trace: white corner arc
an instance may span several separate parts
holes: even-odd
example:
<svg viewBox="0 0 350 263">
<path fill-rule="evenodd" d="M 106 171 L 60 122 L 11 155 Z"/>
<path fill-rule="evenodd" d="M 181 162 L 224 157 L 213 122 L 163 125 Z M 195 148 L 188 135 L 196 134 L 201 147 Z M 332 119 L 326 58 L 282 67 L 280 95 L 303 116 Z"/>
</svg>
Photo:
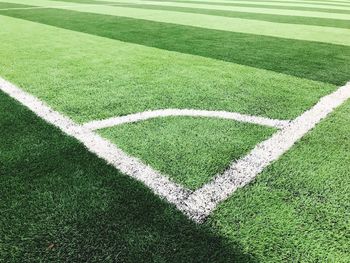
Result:
<svg viewBox="0 0 350 263">
<path fill-rule="evenodd" d="M 0 77 L 0 89 L 7 94 L 24 105 L 44 120 L 60 129 L 65 133 L 75 138 L 82 143 L 87 149 L 106 161 L 122 172 L 142 182 L 156 193 L 174 205 L 191 219 L 197 222 L 202 222 L 219 204 L 230 196 L 239 188 L 244 186 L 253 180 L 263 170 L 287 151 L 310 130 L 336 108 L 350 98 L 350 82 L 330 94 L 323 97 L 318 103 L 295 119 L 291 121 L 275 120 L 236 113 L 182 109 L 171 109 L 151 111 L 98 121 L 94 121 L 83 125 L 77 124 L 67 117 L 52 109 L 42 101 L 5 80 Z M 136 158 L 129 156 L 116 146 L 93 131 L 105 127 L 106 127 L 158 117 L 165 117 L 168 116 L 196 116 L 221 118 L 247 122 L 279 128 L 277 132 L 268 139 L 260 143 L 249 153 L 244 157 L 233 163 L 223 174 L 219 174 L 210 182 L 193 192 L 180 185 L 173 182 L 166 176 L 159 173 Z"/>
</svg>

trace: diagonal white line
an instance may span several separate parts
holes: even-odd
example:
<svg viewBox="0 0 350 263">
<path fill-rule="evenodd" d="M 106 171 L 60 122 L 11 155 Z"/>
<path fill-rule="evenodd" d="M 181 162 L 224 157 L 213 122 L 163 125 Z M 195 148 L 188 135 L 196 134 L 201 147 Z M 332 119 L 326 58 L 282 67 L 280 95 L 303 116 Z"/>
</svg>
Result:
<svg viewBox="0 0 350 263">
<path fill-rule="evenodd" d="M 65 133 L 75 138 L 82 143 L 87 149 L 106 161 L 122 172 L 142 182 L 150 188 L 157 194 L 165 198 L 172 203 L 177 204 L 191 193 L 191 191 L 171 181 L 165 176 L 160 174 L 137 159 L 129 156 L 110 142 L 92 131 L 77 124 L 67 117 L 55 111 L 35 97 L 17 87 L 1 78 L 0 79 L 0 90 L 1 90 L 24 105 L 41 118 L 59 128 Z"/>
<path fill-rule="evenodd" d="M 190 218 L 197 222 L 201 222 L 215 209 L 218 204 L 226 199 L 231 195 L 239 188 L 244 186 L 254 179 L 261 171 L 287 151 L 301 138 L 317 124 L 337 107 L 350 98 L 350 82 L 332 93 L 324 97 L 313 107 L 298 117 L 272 136 L 272 137 L 257 145 L 249 154 L 231 165 L 223 174 L 218 175 L 210 182 L 194 192 L 193 192 L 173 182 L 167 177 L 159 173 L 135 158 L 129 156 L 114 145 L 86 127 L 77 124 L 68 118 L 53 110 L 40 100 L 8 82 L 0 78 L 0 89 L 27 107 L 43 119 L 59 128 L 68 135 L 72 136 L 84 144 L 87 149 L 106 161 L 122 172 L 142 182 L 156 193 L 170 202 Z"/>
<path fill-rule="evenodd" d="M 115 117 L 107 119 L 101 120 L 92 121 L 85 124 L 83 126 L 89 129 L 94 130 L 106 128 L 128 123 L 136 122 L 159 117 L 179 116 L 202 117 L 207 117 L 227 119 L 232 120 L 249 123 L 278 128 L 280 129 L 288 125 L 290 121 L 288 120 L 278 120 L 261 117 L 242 114 L 233 112 L 221 111 L 195 110 L 196 109 L 161 109 L 159 110 L 147 111 L 128 115 L 119 117 Z"/>
<path fill-rule="evenodd" d="M 237 189 L 243 187 L 254 179 L 265 168 L 287 151 L 300 139 L 318 123 L 336 108 L 350 98 L 350 83 L 340 88 L 334 92 L 324 97 L 314 106 L 309 110 L 305 112 L 294 120 L 286 127 L 276 133 L 270 138 L 260 143 L 246 156 L 231 165 L 223 174 L 217 175 L 215 179 L 194 192 L 184 203 L 183 208 L 186 213 L 196 221 L 200 221 L 207 217 L 216 207 L 219 203 L 223 201 L 233 194 Z"/>
</svg>

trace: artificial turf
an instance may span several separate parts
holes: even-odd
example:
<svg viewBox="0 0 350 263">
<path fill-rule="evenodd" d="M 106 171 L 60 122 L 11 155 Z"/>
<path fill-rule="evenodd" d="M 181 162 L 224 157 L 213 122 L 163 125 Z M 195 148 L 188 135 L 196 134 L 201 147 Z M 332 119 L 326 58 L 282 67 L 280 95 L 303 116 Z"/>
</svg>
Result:
<svg viewBox="0 0 350 263">
<path fill-rule="evenodd" d="M 320 98 L 336 88 L 332 85 L 294 77 L 269 71 L 234 64 L 202 57 L 161 50 L 80 33 L 4 16 L 0 18 L 3 26 L 0 37 L 8 40 L 0 43 L 1 57 L 0 66 L 0 75 L 32 93 L 48 103 L 57 110 L 82 123 L 96 119 L 102 119 L 147 110 L 167 108 L 193 108 L 209 110 L 224 110 L 265 116 L 280 119 L 294 118 L 313 105 Z"/>
<path fill-rule="evenodd" d="M 350 47 L 304 41 L 261 36 L 207 29 L 120 17 L 55 9 L 47 9 L 43 10 L 16 10 L 0 11 L 2 15 L 10 16 L 72 30 L 151 47 L 211 58 L 274 71 L 299 77 L 341 85 L 348 81 L 350 70 L 350 66 L 348 62 L 350 58 Z"/>
<path fill-rule="evenodd" d="M 206 183 L 215 175 L 224 171 L 232 161 L 236 160 L 246 154 L 258 143 L 269 137 L 276 129 L 228 120 L 204 118 L 174 117 L 147 120 L 143 122 L 128 124 L 101 130 L 100 133 L 103 137 L 108 138 L 126 152 L 134 156 L 139 158 L 159 171 L 168 175 L 177 182 L 189 188 L 194 190 Z"/>
<path fill-rule="evenodd" d="M 1 129 L 0 160 L 1 215 L 0 220 L 0 262 L 122 262 L 279 262 L 292 261 L 315 262 L 347 262 L 350 258 L 348 251 L 349 235 L 349 165 L 350 157 L 349 152 L 350 106 L 349 102 L 322 123 L 280 160 L 266 170 L 255 182 L 240 190 L 218 208 L 204 225 L 197 225 L 191 222 L 173 207 L 162 201 L 141 184 L 123 175 L 97 158 L 77 142 L 46 123 L 1 93 L 0 125 Z"/>
<path fill-rule="evenodd" d="M 254 183 L 238 191 L 226 202 L 222 203 L 210 218 L 211 224 L 219 229 L 221 234 L 233 242 L 238 241 L 243 243 L 247 251 L 254 251 L 261 262 L 349 262 L 350 224 L 350 146 L 350 101 L 348 101 L 338 109 L 299 142 L 293 148 L 274 164 L 270 166 L 260 175 Z"/>
<path fill-rule="evenodd" d="M 312 7 L 308 6 L 286 6 L 279 4 L 275 4 L 267 3 L 259 4 L 259 2 L 242 3 L 242 2 L 239 3 L 234 1 L 230 2 L 219 2 L 199 1 L 177 0 L 168 0 L 164 2 L 180 3 L 188 6 L 192 5 L 194 7 L 198 6 L 199 9 L 201 5 L 208 5 L 214 6 L 217 8 L 221 6 L 226 7 L 246 7 L 251 8 L 274 9 L 282 9 L 290 11 L 295 10 L 306 11 L 336 13 L 350 14 L 349 6 L 343 7 L 339 7 L 333 6 L 330 8 L 325 7 L 319 8 L 315 6 Z M 152 0 L 148 2 L 161 2 L 161 0 Z M 113 2 L 124 2 L 117 0 Z M 142 3 L 142 1 L 134 1 L 135 2 Z M 125 1 L 126 3 L 130 1 Z"/>
<path fill-rule="evenodd" d="M 45 122 L 7 96 L 0 92 L 0 262 L 206 262 L 349 262 L 350 168 L 350 101 L 338 109 L 247 186 L 238 190 L 212 213 L 204 224 L 198 225 L 189 220 L 173 206 L 162 200 L 142 184 L 122 174 L 88 151 L 79 143 Z M 79 123 L 145 110 L 176 107 L 234 111 L 277 118 L 293 118 L 312 106 L 318 99 L 349 79 L 350 48 L 346 46 L 254 35 L 99 14 L 57 9 L 0 10 L 0 40 L 0 75 L 43 100 Z M 269 128 L 223 120 L 178 117 L 158 119 L 106 129 L 100 132 L 130 153 L 134 154 L 193 189 L 199 186 L 233 159 L 239 157 L 273 131 Z M 248 19 L 258 21 L 265 15 L 249 13 Z M 300 19 L 292 16 L 293 11 L 282 8 L 270 12 L 290 12 L 290 19 Z M 11 4 L 1 2 L 0 6 L 12 8 Z M 13 0 L 22 3 L 48 2 Z M 321 19 L 319 26 L 324 26 L 327 20 Z M 325 17 L 332 13 L 323 12 Z"/>
<path fill-rule="evenodd" d="M 230 244 L 205 225 L 200 226 L 190 221 L 175 208 L 155 196 L 148 188 L 119 172 L 89 152 L 79 143 L 45 122 L 7 96 L 0 92 L 0 130 L 1 134 L 0 153 L 0 263 L 36 262 L 166 262 L 232 262 L 237 259 L 243 262 L 251 262 L 252 256 L 242 251 L 238 244 L 234 245 Z"/>
<path fill-rule="evenodd" d="M 16 8 L 30 7 L 32 7 L 28 5 L 16 4 L 12 3 L 0 2 L 0 9 Z"/>
<path fill-rule="evenodd" d="M 181 12 L 192 13 L 205 14 L 210 15 L 241 18 L 257 20 L 273 22 L 282 23 L 298 24 L 311 25 L 332 27 L 347 28 L 349 29 L 350 27 L 349 21 L 345 20 L 324 18 L 296 16 L 288 16 L 278 15 L 264 14 L 244 12 L 230 11 L 226 10 L 204 9 L 205 8 L 198 9 L 194 7 L 165 6 L 153 4 L 147 4 L 147 5 L 140 3 L 136 4 L 130 3 L 131 4 L 124 3 L 120 4 L 113 2 L 109 2 L 108 4 L 118 5 L 126 7 L 140 8 L 156 10 L 164 10 Z M 103 4 L 103 2 L 90 0 L 85 0 L 85 3 L 96 4 Z M 71 2 L 76 2 L 76 0 L 68 0 Z"/>
<path fill-rule="evenodd" d="M 342 28 L 334 28 L 293 24 L 279 23 L 275 23 L 245 19 L 214 16 L 199 14 L 192 14 L 177 12 L 129 8 L 128 7 L 97 5 L 93 5 L 74 3 L 69 3 L 56 1 L 40 0 L 29 0 L 28 4 L 44 6 L 55 6 L 61 9 L 106 15 L 120 16 L 138 19 L 143 19 L 153 21 L 191 26 L 202 28 L 221 30 L 231 32 L 250 33 L 248 34 L 270 36 L 291 39 L 304 40 L 325 43 L 329 43 L 350 46 L 350 31 Z M 344 19 L 349 19 L 350 15 L 329 13 L 321 13 L 316 17 L 322 17 Z M 23 0 L 7 0 L 10 2 L 19 3 L 23 3 Z M 257 11 L 263 12 L 261 9 Z"/>
</svg>

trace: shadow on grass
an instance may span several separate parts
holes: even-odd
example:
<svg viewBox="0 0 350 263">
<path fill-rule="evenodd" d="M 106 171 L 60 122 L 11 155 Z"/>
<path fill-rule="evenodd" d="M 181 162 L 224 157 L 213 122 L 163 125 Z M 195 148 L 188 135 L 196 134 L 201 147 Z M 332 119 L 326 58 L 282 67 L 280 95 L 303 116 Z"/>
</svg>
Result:
<svg viewBox="0 0 350 263">
<path fill-rule="evenodd" d="M 187 219 L 172 206 L 161 200 L 140 183 L 123 175 L 89 152 L 75 140 L 64 135 L 57 129 L 45 123 L 29 111 L 2 93 L 0 93 L 0 216 L 0 262 L 255 262 L 254 257 L 243 253 L 239 244 L 230 244 L 207 226 L 195 224 Z"/>
</svg>

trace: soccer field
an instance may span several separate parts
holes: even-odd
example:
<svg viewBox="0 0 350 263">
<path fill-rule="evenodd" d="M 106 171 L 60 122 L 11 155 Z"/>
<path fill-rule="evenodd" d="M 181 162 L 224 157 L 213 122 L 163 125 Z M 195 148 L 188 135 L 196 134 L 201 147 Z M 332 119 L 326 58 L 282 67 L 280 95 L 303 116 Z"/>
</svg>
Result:
<svg viewBox="0 0 350 263">
<path fill-rule="evenodd" d="M 350 0 L 60 0 L 0 0 L 0 262 L 314 262 L 350 262 L 350 29 Z"/>
</svg>

